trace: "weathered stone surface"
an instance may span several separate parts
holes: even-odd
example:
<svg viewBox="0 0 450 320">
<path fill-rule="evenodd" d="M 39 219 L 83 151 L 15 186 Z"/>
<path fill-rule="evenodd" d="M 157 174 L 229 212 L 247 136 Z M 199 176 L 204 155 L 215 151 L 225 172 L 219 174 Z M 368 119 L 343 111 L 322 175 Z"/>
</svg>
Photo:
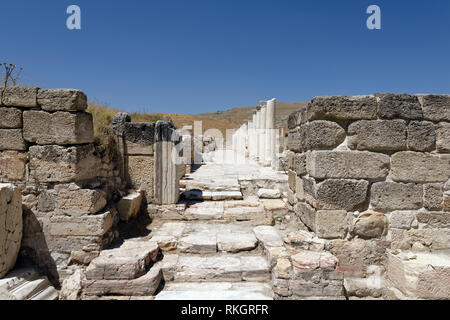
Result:
<svg viewBox="0 0 450 320">
<path fill-rule="evenodd" d="M 178 248 L 180 252 L 187 253 L 198 253 L 202 254 L 211 253 L 217 253 L 217 238 L 215 233 L 211 233 L 206 230 L 202 233 L 196 233 L 185 236 L 179 239 L 178 244 Z"/>
<path fill-rule="evenodd" d="M 298 126 L 302 124 L 307 122 L 307 107 L 305 106 L 306 107 L 302 107 L 297 111 L 289 115 L 288 120 L 288 127 L 289 129 L 293 129 Z"/>
<path fill-rule="evenodd" d="M 389 172 L 390 160 L 389 156 L 383 154 L 358 151 L 312 151 L 307 158 L 307 168 L 308 172 L 312 177 L 320 179 L 328 179 L 333 178 L 379 180 L 386 178 Z"/>
<path fill-rule="evenodd" d="M 0 182 L 4 182 L 17 181 L 23 180 L 25 177 L 26 164 L 27 160 L 25 154 L 12 151 L 6 151 L 0 154 Z"/>
<path fill-rule="evenodd" d="M 296 178 L 297 176 L 295 171 L 289 170 L 288 173 L 288 183 L 291 190 L 294 191 L 296 190 Z"/>
<path fill-rule="evenodd" d="M 398 94 L 382 93 L 380 94 L 375 94 L 378 100 L 378 115 L 380 118 L 389 119 L 400 118 L 410 120 L 421 120 L 423 116 L 422 108 L 417 97 L 412 95 L 406 94 Z"/>
<path fill-rule="evenodd" d="M 307 108 L 308 121 L 319 119 L 352 120 L 367 119 L 376 119 L 377 106 L 377 102 L 374 96 L 356 96 L 352 97 L 340 96 L 332 96 L 328 97 L 316 97 L 312 99 Z"/>
<path fill-rule="evenodd" d="M 316 212 L 315 222 L 316 226 L 315 231 L 318 237 L 322 238 L 327 239 L 345 238 L 348 228 L 347 211 L 343 210 L 320 210 Z"/>
<path fill-rule="evenodd" d="M 29 108 L 38 107 L 37 100 L 37 96 L 38 88 L 32 87 L 7 87 L 3 93 L 2 104 L 5 106 L 21 107 L 25 107 Z"/>
<path fill-rule="evenodd" d="M 317 252 L 302 250 L 291 257 L 292 265 L 301 271 L 309 271 L 314 270 L 320 268 L 324 270 L 332 270 L 336 269 L 339 261 L 335 256 L 328 252 Z"/>
<path fill-rule="evenodd" d="M 188 220 L 210 220 L 221 219 L 224 214 L 224 203 L 220 202 L 208 203 L 201 202 L 190 206 L 185 210 L 185 215 Z"/>
<path fill-rule="evenodd" d="M 154 171 L 154 158 L 147 156 L 129 156 L 128 159 L 128 176 L 131 187 L 136 190 L 142 190 L 145 194 L 148 203 L 154 198 L 154 178 L 153 174 L 148 174 Z"/>
<path fill-rule="evenodd" d="M 294 130 L 290 130 L 288 134 L 287 144 L 287 148 L 292 151 L 297 152 L 302 152 L 303 150 L 301 138 L 300 133 L 298 129 L 292 129 Z"/>
<path fill-rule="evenodd" d="M 436 122 L 441 121 L 450 121 L 450 95 L 425 95 L 419 97 L 420 102 L 421 100 L 424 117 L 424 119 Z"/>
<path fill-rule="evenodd" d="M 299 219 L 310 229 L 315 232 L 316 223 L 315 222 L 316 214 L 316 210 L 308 204 L 307 203 L 299 202 L 294 208 L 294 210 Z"/>
<path fill-rule="evenodd" d="M 377 151 L 385 151 L 406 150 L 406 141 L 407 137 L 406 132 L 406 122 L 403 120 L 377 120 L 373 121 L 361 120 L 351 124 L 348 129 L 348 145 L 350 149 Z"/>
<path fill-rule="evenodd" d="M 24 139 L 30 142 L 35 142 L 42 145 L 53 144 L 65 145 L 89 143 L 93 142 L 93 124 L 92 115 L 88 113 L 73 113 L 63 112 L 49 113 L 42 111 L 25 111 L 23 116 L 24 128 Z"/>
<path fill-rule="evenodd" d="M 296 179 L 296 186 L 295 195 L 299 201 L 304 201 L 305 197 L 304 196 L 304 189 L 303 180 L 302 178 L 297 176 Z"/>
<path fill-rule="evenodd" d="M 365 298 L 366 297 L 377 298 L 381 298 L 383 294 L 384 288 L 387 285 L 383 282 L 378 284 L 376 283 L 371 283 L 371 279 L 367 278 L 354 278 L 350 277 L 344 279 L 344 285 L 348 296 L 353 297 Z"/>
<path fill-rule="evenodd" d="M 77 217 L 58 216 L 54 216 L 49 220 L 51 221 L 50 228 L 50 234 L 54 236 L 102 236 L 108 232 L 113 225 L 114 221 L 113 215 L 109 211 L 102 214 Z"/>
<path fill-rule="evenodd" d="M 101 191 L 97 190 L 83 189 L 73 183 L 68 185 L 58 185 L 54 187 L 57 194 L 55 198 L 56 208 L 56 213 L 71 216 L 78 216 L 94 214 L 104 209 L 107 203 L 105 194 Z"/>
<path fill-rule="evenodd" d="M 85 275 L 88 280 L 129 280 L 138 278 L 146 273 L 146 269 L 152 261 L 155 261 L 159 251 L 158 245 L 152 241 L 126 241 L 121 247 L 102 251 L 99 256 L 92 261 L 86 270 Z"/>
<path fill-rule="evenodd" d="M 1 107 L 0 110 L 0 129 L 8 129 L 21 128 L 22 126 L 22 111 L 18 109 L 14 108 L 9 108 Z"/>
<path fill-rule="evenodd" d="M 79 300 L 81 295 L 82 286 L 81 284 L 82 278 L 82 274 L 80 269 L 77 269 L 72 276 L 71 276 L 63 281 L 61 288 L 60 295 L 60 300 L 67 300 L 72 301 Z"/>
<path fill-rule="evenodd" d="M 423 228 L 428 228 L 432 229 L 434 228 L 438 229 L 445 228 L 450 229 L 450 213 L 446 212 L 418 212 L 417 214 L 417 218 L 418 222 L 422 225 L 423 223 Z"/>
<path fill-rule="evenodd" d="M 131 117 L 128 113 L 124 112 L 118 112 L 113 118 L 111 124 L 111 126 L 115 134 L 122 137 L 125 130 L 125 124 L 131 122 Z"/>
<path fill-rule="evenodd" d="M 61 146 L 33 146 L 29 148 L 30 156 L 30 171 L 31 178 L 40 182 L 53 182 L 60 183 L 87 180 L 97 177 L 98 169 L 101 165 L 101 160 L 96 154 L 94 147 L 91 145 L 81 145 L 66 148 Z"/>
<path fill-rule="evenodd" d="M 437 250 L 450 249 L 450 229 L 437 229 L 428 228 L 424 229 L 412 229 L 406 232 L 411 243 L 418 242 L 427 247 L 433 250 Z"/>
<path fill-rule="evenodd" d="M 443 209 L 443 185 L 438 183 L 439 184 L 425 184 L 424 187 L 424 207 L 428 209 L 429 210 L 436 210 L 438 211 Z"/>
<path fill-rule="evenodd" d="M 0 279 L 4 277 L 15 265 L 21 244 L 23 228 L 22 211 L 22 200 L 21 193 L 19 189 L 10 184 L 0 184 Z"/>
<path fill-rule="evenodd" d="M 23 151 L 27 150 L 27 145 L 23 137 L 22 129 L 0 129 L 0 150 L 6 150 Z"/>
<path fill-rule="evenodd" d="M 442 122 L 437 125 L 436 134 L 437 132 L 437 138 L 436 142 L 437 150 L 440 152 L 450 153 L 450 123 L 444 122 Z"/>
<path fill-rule="evenodd" d="M 149 296 L 154 295 L 158 288 L 162 279 L 162 271 L 158 266 L 154 266 L 144 275 L 139 278 L 131 280 L 83 280 L 82 283 L 84 293 L 88 295 L 104 296 L 111 295 L 136 296 Z"/>
<path fill-rule="evenodd" d="M 444 198 L 443 209 L 445 211 L 450 211 L 450 194 L 444 194 Z"/>
<path fill-rule="evenodd" d="M 87 98 L 85 94 L 81 91 L 72 89 L 50 89 L 44 90 L 40 89 L 37 95 L 37 102 L 43 110 L 54 112 L 52 111 L 82 111 L 86 110 L 87 106 Z"/>
<path fill-rule="evenodd" d="M 340 145 L 344 141 L 346 136 L 345 131 L 341 126 L 334 122 L 321 120 L 317 120 L 303 124 L 300 128 L 300 133 L 299 138 L 301 141 L 302 150 L 309 150 L 332 149 Z"/>
<path fill-rule="evenodd" d="M 414 258 L 410 259 L 408 253 L 401 253 L 396 255 L 388 251 L 387 275 L 390 281 L 403 293 L 412 298 L 427 299 L 447 299 L 450 295 L 450 288 L 448 284 L 450 281 L 450 259 L 448 255 L 436 253 L 415 253 Z"/>
<path fill-rule="evenodd" d="M 414 211 L 395 211 L 390 214 L 389 221 L 389 227 L 392 228 L 403 229 L 408 230 L 415 227 L 417 228 L 418 224 L 418 222 L 416 218 L 416 212 Z"/>
<path fill-rule="evenodd" d="M 17 300 L 21 301 L 28 300 L 58 300 L 58 291 L 52 287 L 47 277 L 45 276 L 40 276 L 38 272 L 35 269 L 28 267 L 16 268 L 12 271 L 4 278 L 0 280 L 0 300 Z"/>
<path fill-rule="evenodd" d="M 414 151 L 422 151 L 422 152 L 434 150 L 436 145 L 436 132 L 434 124 L 432 122 L 424 121 L 411 121 L 408 126 L 408 149 Z"/>
<path fill-rule="evenodd" d="M 450 155 L 445 155 L 427 154 L 415 152 L 398 152 L 392 156 L 391 164 L 392 168 L 391 172 L 392 180 L 399 182 L 446 182 L 450 174 Z"/>
<path fill-rule="evenodd" d="M 295 154 L 294 161 L 294 168 L 291 170 L 294 170 L 298 176 L 301 176 L 306 174 L 307 172 L 306 165 L 306 161 L 307 157 L 306 153 L 297 153 L 299 154 Z"/>
<path fill-rule="evenodd" d="M 140 211 L 142 202 L 143 200 L 143 193 L 139 191 L 130 194 L 124 197 L 120 200 L 118 204 L 118 208 L 119 216 L 122 221 L 128 221 L 133 218 L 137 217 Z"/>
<path fill-rule="evenodd" d="M 285 215 L 288 214 L 288 209 L 285 202 L 283 200 L 279 199 L 262 199 L 261 202 L 263 206 L 265 212 L 270 214 L 274 216 L 278 216 L 280 217 Z"/>
<path fill-rule="evenodd" d="M 232 252 L 236 252 L 253 250 L 257 247 L 258 241 L 255 236 L 251 233 L 217 233 L 217 246 L 219 251 Z"/>
<path fill-rule="evenodd" d="M 352 233 L 362 238 L 376 238 L 386 234 L 388 225 L 388 220 L 384 214 L 379 212 L 367 211 L 358 216 L 353 225 Z"/>
<path fill-rule="evenodd" d="M 127 141 L 127 145 L 130 141 L 133 144 L 143 146 L 152 146 L 155 141 L 155 123 L 136 123 L 126 122 L 124 125 L 123 138 Z M 129 150 L 128 153 L 133 154 L 132 150 Z"/>
<path fill-rule="evenodd" d="M 304 177 L 303 180 L 305 198 L 311 205 L 317 209 L 332 210 L 355 210 L 361 207 L 367 200 L 367 192 L 369 184 L 366 180 L 328 179 L 317 184 L 313 178 Z"/>
<path fill-rule="evenodd" d="M 258 197 L 264 199 L 279 199 L 281 196 L 281 194 L 279 190 L 273 189 L 259 189 L 258 193 Z"/>
<path fill-rule="evenodd" d="M 266 247 L 278 247 L 283 245 L 283 241 L 278 233 L 274 227 L 268 226 L 258 226 L 253 229 L 253 231 L 257 239 Z"/>
<path fill-rule="evenodd" d="M 390 182 L 379 182 L 372 185 L 371 192 L 371 203 L 374 209 L 384 211 L 420 209 L 423 204 L 423 190 L 422 185 L 412 184 L 406 184 Z"/>
</svg>

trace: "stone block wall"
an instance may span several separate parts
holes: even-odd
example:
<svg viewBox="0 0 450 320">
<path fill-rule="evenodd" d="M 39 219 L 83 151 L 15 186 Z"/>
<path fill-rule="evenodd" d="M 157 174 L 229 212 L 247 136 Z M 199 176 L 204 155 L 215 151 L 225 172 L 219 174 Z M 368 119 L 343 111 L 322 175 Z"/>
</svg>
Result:
<svg viewBox="0 0 450 320">
<path fill-rule="evenodd" d="M 0 97 L 0 181 L 14 184 L 22 192 L 23 224 L 23 236 L 20 257 L 32 259 L 51 278 L 55 285 L 73 272 L 70 265 L 73 256 L 82 257 L 94 255 L 111 241 L 113 237 L 112 229 L 117 220 L 114 204 L 120 194 L 122 186 L 117 165 L 109 156 L 104 147 L 94 144 L 92 115 L 86 112 L 87 98 L 83 92 L 77 90 L 61 89 L 46 90 L 32 87 L 6 87 Z"/>
<path fill-rule="evenodd" d="M 450 249 L 450 100 L 450 96 L 442 95 L 377 94 L 373 96 L 339 97 L 315 97 L 306 107 L 292 114 L 289 118 L 288 152 L 290 195 L 290 204 L 300 224 L 304 225 L 319 237 L 327 240 L 327 249 L 339 258 L 339 266 L 349 283 L 355 283 L 356 279 L 366 279 L 372 276 L 374 270 L 383 276 L 387 267 L 387 254 L 396 250 L 431 253 Z"/>
</svg>

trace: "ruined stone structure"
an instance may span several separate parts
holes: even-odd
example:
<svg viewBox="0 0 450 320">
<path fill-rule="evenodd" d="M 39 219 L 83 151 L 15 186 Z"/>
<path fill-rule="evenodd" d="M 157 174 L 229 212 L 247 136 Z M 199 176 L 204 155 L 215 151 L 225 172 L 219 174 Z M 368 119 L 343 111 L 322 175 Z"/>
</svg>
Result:
<svg viewBox="0 0 450 320">
<path fill-rule="evenodd" d="M 374 96 L 344 97 L 316 97 L 305 107 L 289 117 L 289 180 L 290 190 L 289 201 L 298 220 L 321 239 L 326 239 L 326 248 L 339 259 L 339 268 L 344 274 L 346 291 L 349 296 L 395 298 L 403 297 L 416 298 L 450 298 L 450 255 L 449 201 L 450 165 L 450 96 L 378 94 Z"/>
</svg>

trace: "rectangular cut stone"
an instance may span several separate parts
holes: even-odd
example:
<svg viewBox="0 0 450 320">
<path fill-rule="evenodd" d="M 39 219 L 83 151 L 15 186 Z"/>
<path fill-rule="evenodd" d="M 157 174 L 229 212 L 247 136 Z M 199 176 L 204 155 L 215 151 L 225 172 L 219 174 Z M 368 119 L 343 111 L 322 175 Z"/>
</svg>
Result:
<svg viewBox="0 0 450 320">
<path fill-rule="evenodd" d="M 385 179 L 389 172 L 390 160 L 389 156 L 377 153 L 356 151 L 314 151 L 307 155 L 307 170 L 310 175 L 311 176 L 318 179 L 341 178 L 348 179 L 356 179 L 379 180 Z"/>
<path fill-rule="evenodd" d="M 27 160 L 25 154 L 12 151 L 6 151 L 0 154 L 0 181 L 4 182 L 19 181 L 25 179 L 25 173 Z"/>
<path fill-rule="evenodd" d="M 95 150 L 93 145 L 81 145 L 66 148 L 61 146 L 34 146 L 30 147 L 30 164 L 31 178 L 41 182 L 71 182 L 87 180 L 97 177 L 98 169 L 101 165 L 101 159 L 95 155 Z"/>
<path fill-rule="evenodd" d="M 42 145 L 54 144 L 65 145 L 90 143 L 93 142 L 93 122 L 92 115 L 88 113 L 73 113 L 63 112 L 49 113 L 42 111 L 25 111 L 23 116 L 24 126 L 24 136 L 25 140 Z"/>
<path fill-rule="evenodd" d="M 385 119 L 393 119 L 398 118 L 410 120 L 419 120 L 423 119 L 423 114 L 421 105 L 417 96 L 406 94 L 400 94 L 382 93 L 380 94 L 376 94 L 378 101 L 378 117 Z"/>
<path fill-rule="evenodd" d="M 110 230 L 113 225 L 114 221 L 113 215 L 109 211 L 102 214 L 85 216 L 81 217 L 77 217 L 55 216 L 51 218 L 50 233 L 55 236 L 101 236 L 105 234 Z"/>
<path fill-rule="evenodd" d="M 438 228 L 440 229 L 432 228 L 427 228 L 423 229 L 411 229 L 407 231 L 407 235 L 409 239 L 408 239 L 411 243 L 418 242 L 427 247 L 433 250 L 446 250 L 450 249 L 450 229 L 444 228 L 445 229 Z"/>
<path fill-rule="evenodd" d="M 307 156 L 306 153 L 301 153 L 299 154 L 295 154 L 294 161 L 294 169 L 296 173 L 298 176 L 302 176 L 306 174 L 307 173 L 306 166 L 306 160 Z"/>
<path fill-rule="evenodd" d="M 296 188 L 296 178 L 297 176 L 295 171 L 289 170 L 288 173 L 288 181 L 290 189 L 295 192 Z"/>
<path fill-rule="evenodd" d="M 348 228 L 347 215 L 347 211 L 343 210 L 322 210 L 318 211 L 317 210 L 315 222 L 316 223 L 315 232 L 317 236 L 321 238 L 328 239 L 345 238 Z"/>
<path fill-rule="evenodd" d="M 6 150 L 23 151 L 27 150 L 27 145 L 23 137 L 22 129 L 0 129 L 0 150 Z"/>
<path fill-rule="evenodd" d="M 299 129 L 297 129 L 289 131 L 288 136 L 287 146 L 289 150 L 296 152 L 301 152 L 303 151 L 301 137 L 300 132 L 297 130 Z"/>
<path fill-rule="evenodd" d="M 22 111 L 16 108 L 11 108 L 1 107 L 0 110 L 0 129 L 10 129 L 21 128 L 22 126 Z"/>
<path fill-rule="evenodd" d="M 450 213 L 446 212 L 418 212 L 417 214 L 417 218 L 418 222 L 422 225 L 423 228 L 432 229 L 434 228 L 439 229 L 450 229 Z"/>
<path fill-rule="evenodd" d="M 332 96 L 328 97 L 316 97 L 308 104 L 307 111 L 309 121 L 319 119 L 348 120 L 376 119 L 377 106 L 377 102 L 374 96 L 356 96 L 352 97 L 342 96 Z"/>
<path fill-rule="evenodd" d="M 37 102 L 43 110 L 50 111 L 82 111 L 86 110 L 87 106 L 87 98 L 85 94 L 81 91 L 72 89 L 50 89 L 46 90 L 40 89 L 37 95 Z"/>
<path fill-rule="evenodd" d="M 150 202 L 154 195 L 154 174 L 153 176 L 155 160 L 154 157 L 144 156 L 128 156 L 128 165 L 127 172 L 129 181 L 132 188 L 136 190 L 142 190 L 144 193 L 148 202 Z"/>
<path fill-rule="evenodd" d="M 371 203 L 374 208 L 380 210 L 403 210 L 420 209 L 423 205 L 423 189 L 422 185 L 414 184 L 406 184 L 390 182 L 379 182 L 372 185 L 371 192 Z"/>
<path fill-rule="evenodd" d="M 338 124 L 336 122 L 320 120 L 309 122 L 300 126 L 299 132 L 300 134 L 298 138 L 300 139 L 301 147 L 302 150 L 311 150 L 332 149 L 340 145 L 345 140 L 346 134 L 344 129 Z"/>
<path fill-rule="evenodd" d="M 8 87 L 3 91 L 2 104 L 5 106 L 22 107 L 27 108 L 31 108 L 38 107 L 37 100 L 37 96 L 38 88 L 34 87 Z"/>
<path fill-rule="evenodd" d="M 424 185 L 424 207 L 428 209 L 429 210 L 435 210 L 439 211 L 443 209 L 443 184 L 428 184 Z"/>
<path fill-rule="evenodd" d="M 450 174 L 450 155 L 443 155 L 413 152 L 398 152 L 392 156 L 391 171 L 392 180 L 400 182 L 446 182 Z"/>
<path fill-rule="evenodd" d="M 437 125 L 436 134 L 437 132 L 436 143 L 437 149 L 439 152 L 446 153 L 450 153 L 450 123 L 444 122 L 442 122 Z"/>
<path fill-rule="evenodd" d="M 408 126 L 408 149 L 414 151 L 422 151 L 422 152 L 435 150 L 436 145 L 436 132 L 434 124 L 432 122 L 424 121 L 411 121 Z"/>
<path fill-rule="evenodd" d="M 450 121 L 450 95 L 423 95 L 418 97 L 421 102 L 424 116 L 424 119 L 436 122 L 441 121 Z"/>
<path fill-rule="evenodd" d="M 373 121 L 361 120 L 363 121 L 358 121 L 351 124 L 348 129 L 348 145 L 350 149 L 377 151 L 387 151 L 406 150 L 406 122 L 403 120 L 377 120 Z"/>
<path fill-rule="evenodd" d="M 83 189 L 79 188 L 76 184 L 70 184 L 66 185 L 58 185 L 54 187 L 57 192 L 56 203 L 56 212 L 59 214 L 63 214 L 69 216 L 80 216 L 94 214 L 104 209 L 107 203 L 105 194 L 101 191 L 97 190 Z"/>
<path fill-rule="evenodd" d="M 412 228 L 417 225 L 416 212 L 414 211 L 395 211 L 390 214 L 389 221 L 389 227 L 392 228 L 408 230 Z"/>
<path fill-rule="evenodd" d="M 366 201 L 369 182 L 362 180 L 334 179 L 328 179 L 322 182 L 318 183 L 312 178 L 304 177 L 303 180 L 305 198 L 314 208 L 321 210 L 357 210 L 362 208 Z"/>
<path fill-rule="evenodd" d="M 298 218 L 309 228 L 313 231 L 315 231 L 316 224 L 315 222 L 316 214 L 316 210 L 308 204 L 307 203 L 299 202 L 299 203 L 295 205 L 294 210 Z"/>
</svg>

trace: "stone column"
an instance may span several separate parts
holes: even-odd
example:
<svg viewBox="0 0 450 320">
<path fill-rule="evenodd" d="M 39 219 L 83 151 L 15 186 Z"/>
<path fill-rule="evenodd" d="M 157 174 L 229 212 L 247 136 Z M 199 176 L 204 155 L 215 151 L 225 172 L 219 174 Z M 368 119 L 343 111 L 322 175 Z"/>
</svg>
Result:
<svg viewBox="0 0 450 320">
<path fill-rule="evenodd" d="M 266 102 L 263 102 L 262 105 L 261 111 L 260 132 L 259 137 L 260 135 L 259 148 L 259 163 L 263 165 L 265 164 L 265 156 L 266 136 L 266 113 L 267 111 Z"/>
<path fill-rule="evenodd" d="M 252 152 L 253 144 L 252 140 L 253 138 L 253 123 L 252 121 L 248 121 L 248 132 L 247 136 L 248 142 L 247 147 L 248 145 L 248 158 L 252 159 L 252 155 L 253 151 Z"/>
<path fill-rule="evenodd" d="M 261 114 L 261 110 L 259 109 L 256 113 L 255 119 L 256 117 L 255 136 L 255 161 L 259 161 L 260 140 L 260 132 Z"/>
<path fill-rule="evenodd" d="M 251 133 L 252 137 L 251 138 L 251 159 L 254 160 L 255 160 L 256 156 L 256 132 L 257 128 L 256 117 L 256 112 L 255 112 L 252 117 L 253 128 L 252 129 Z"/>
<path fill-rule="evenodd" d="M 276 99 L 272 99 L 267 102 L 266 117 L 266 140 L 265 155 L 265 159 L 266 165 L 270 166 L 275 155 L 276 136 L 275 127 L 275 117 Z"/>
<path fill-rule="evenodd" d="M 178 172 L 179 168 L 177 151 L 175 146 L 177 143 L 178 136 L 172 122 L 157 121 L 155 128 L 155 150 L 154 185 L 154 196 L 156 204 L 174 204 L 178 202 L 179 196 L 179 176 Z"/>
</svg>

